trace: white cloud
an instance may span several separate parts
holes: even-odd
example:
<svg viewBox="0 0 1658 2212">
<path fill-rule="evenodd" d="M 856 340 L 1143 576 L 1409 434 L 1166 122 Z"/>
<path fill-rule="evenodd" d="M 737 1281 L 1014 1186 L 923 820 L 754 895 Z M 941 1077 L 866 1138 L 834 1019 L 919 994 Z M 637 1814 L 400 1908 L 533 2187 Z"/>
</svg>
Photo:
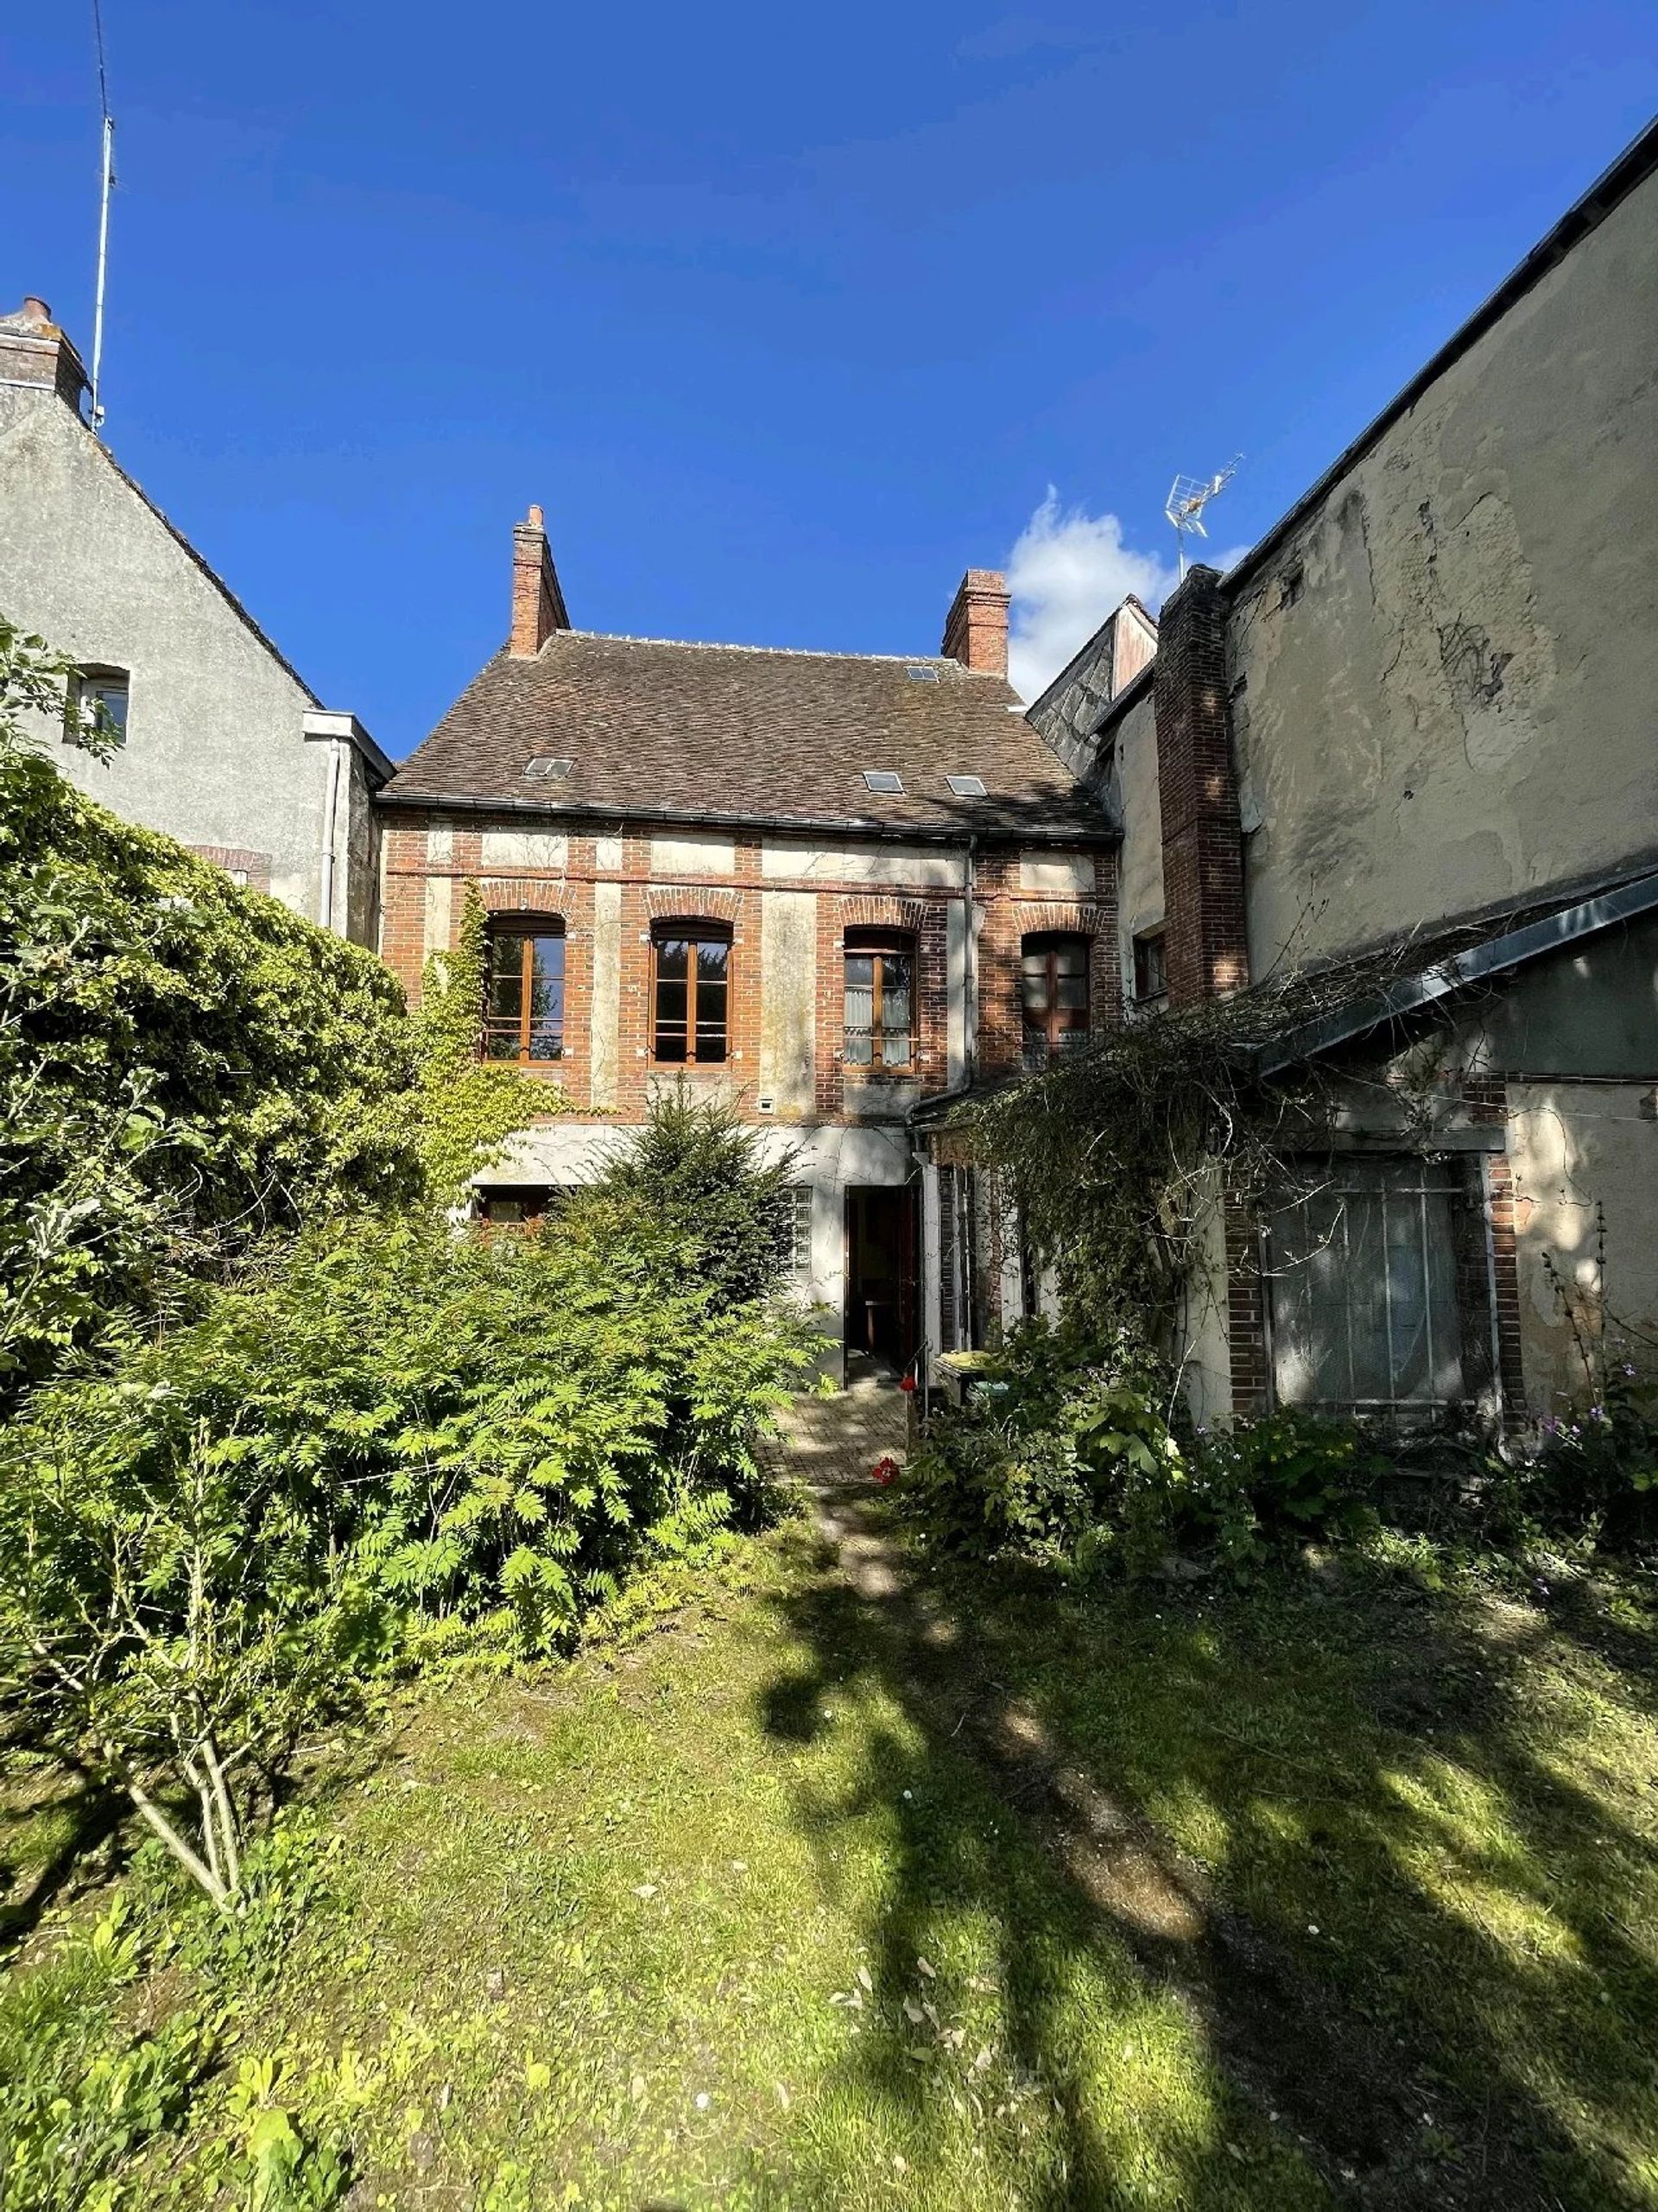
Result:
<svg viewBox="0 0 1658 2212">
<path fill-rule="evenodd" d="M 1051 485 L 1012 548 L 1007 572 L 1010 592 L 1009 677 L 1013 687 L 1026 701 L 1033 700 L 1120 603 L 1130 593 L 1155 613 L 1178 580 L 1177 558 L 1137 550 L 1124 542 L 1123 523 L 1113 512 L 1091 516 L 1084 507 L 1062 509 L 1056 489 Z M 1217 554 L 1203 547 L 1199 556 L 1222 570 L 1232 565 L 1246 548 L 1236 548 Z"/>
</svg>

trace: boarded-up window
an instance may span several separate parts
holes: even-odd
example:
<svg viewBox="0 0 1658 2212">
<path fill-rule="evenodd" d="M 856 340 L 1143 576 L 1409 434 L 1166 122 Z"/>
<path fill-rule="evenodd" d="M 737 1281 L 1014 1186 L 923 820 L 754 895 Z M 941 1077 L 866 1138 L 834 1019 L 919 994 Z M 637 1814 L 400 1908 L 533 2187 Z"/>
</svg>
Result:
<svg viewBox="0 0 1658 2212">
<path fill-rule="evenodd" d="M 1315 1410 L 1427 1410 L 1458 1404 L 1472 1393 L 1465 1349 L 1469 1322 L 1459 1295 L 1460 1245 L 1465 1241 L 1465 1188 L 1453 1169 L 1421 1157 L 1338 1159 L 1308 1175 L 1271 1218 L 1269 1253 L 1274 1373 L 1279 1402 Z"/>
</svg>

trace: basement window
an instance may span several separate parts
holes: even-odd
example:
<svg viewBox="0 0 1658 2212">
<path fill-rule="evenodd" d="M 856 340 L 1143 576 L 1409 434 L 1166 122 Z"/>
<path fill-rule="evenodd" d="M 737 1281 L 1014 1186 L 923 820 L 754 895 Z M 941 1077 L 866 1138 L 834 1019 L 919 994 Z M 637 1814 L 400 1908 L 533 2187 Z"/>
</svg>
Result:
<svg viewBox="0 0 1658 2212">
<path fill-rule="evenodd" d="M 542 780 L 564 780 L 572 773 L 574 764 L 573 757 L 539 757 L 529 760 L 522 772 L 527 778 Z"/>
<path fill-rule="evenodd" d="M 862 773 L 867 789 L 872 793 L 884 795 L 903 795 L 904 786 L 901 776 L 893 771 L 864 770 Z"/>
<path fill-rule="evenodd" d="M 987 795 L 987 788 L 983 779 L 975 774 L 946 775 L 946 783 L 952 795 L 960 798 L 980 798 Z"/>
</svg>

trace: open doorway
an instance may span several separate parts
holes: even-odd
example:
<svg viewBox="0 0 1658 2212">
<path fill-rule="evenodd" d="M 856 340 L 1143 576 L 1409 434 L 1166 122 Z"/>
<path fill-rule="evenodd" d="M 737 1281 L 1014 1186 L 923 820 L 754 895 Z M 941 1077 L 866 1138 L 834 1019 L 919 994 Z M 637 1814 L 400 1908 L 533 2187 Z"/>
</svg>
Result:
<svg viewBox="0 0 1658 2212">
<path fill-rule="evenodd" d="M 914 1185 L 852 1186 L 845 1190 L 846 1258 L 846 1345 L 849 1354 L 861 1354 L 902 1373 L 915 1353 L 918 1264 L 918 1218 Z"/>
</svg>

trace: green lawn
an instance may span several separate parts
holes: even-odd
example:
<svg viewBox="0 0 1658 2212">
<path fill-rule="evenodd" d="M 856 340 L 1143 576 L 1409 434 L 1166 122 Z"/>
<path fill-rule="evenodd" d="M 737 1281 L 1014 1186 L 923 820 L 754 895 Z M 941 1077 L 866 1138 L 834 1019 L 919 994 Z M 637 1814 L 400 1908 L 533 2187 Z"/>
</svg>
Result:
<svg viewBox="0 0 1658 2212">
<path fill-rule="evenodd" d="M 463 1678 L 409 1695 L 370 1742 L 317 1752 L 307 1781 L 321 1884 L 304 1911 L 273 1905 L 245 1968 L 214 1968 L 196 1913 L 137 1914 L 139 1952 L 125 1967 L 76 1937 L 109 1904 L 94 1887 L 28 1931 L 91 1806 L 45 1803 L 24 1779 L 1 1840 L 22 1949 L 0 1993 L 0 2061 L 85 2105 L 88 2062 L 206 2000 L 218 2035 L 114 2150 L 88 2150 L 70 2204 L 256 2202 L 259 2145 L 287 2124 L 320 2150 L 266 2202 L 409 2207 L 682 2206 L 1288 2208 L 1330 2204 L 1602 2208 L 1658 2204 L 1658 1749 L 1650 1611 L 1632 1589 L 1516 1601 L 1376 1568 L 1217 1600 L 1189 1588 L 1073 1602 L 1016 1581 L 953 1585 L 871 1604 L 853 1598 L 799 1521 L 667 1588 L 611 1642 L 534 1679 Z"/>
</svg>

